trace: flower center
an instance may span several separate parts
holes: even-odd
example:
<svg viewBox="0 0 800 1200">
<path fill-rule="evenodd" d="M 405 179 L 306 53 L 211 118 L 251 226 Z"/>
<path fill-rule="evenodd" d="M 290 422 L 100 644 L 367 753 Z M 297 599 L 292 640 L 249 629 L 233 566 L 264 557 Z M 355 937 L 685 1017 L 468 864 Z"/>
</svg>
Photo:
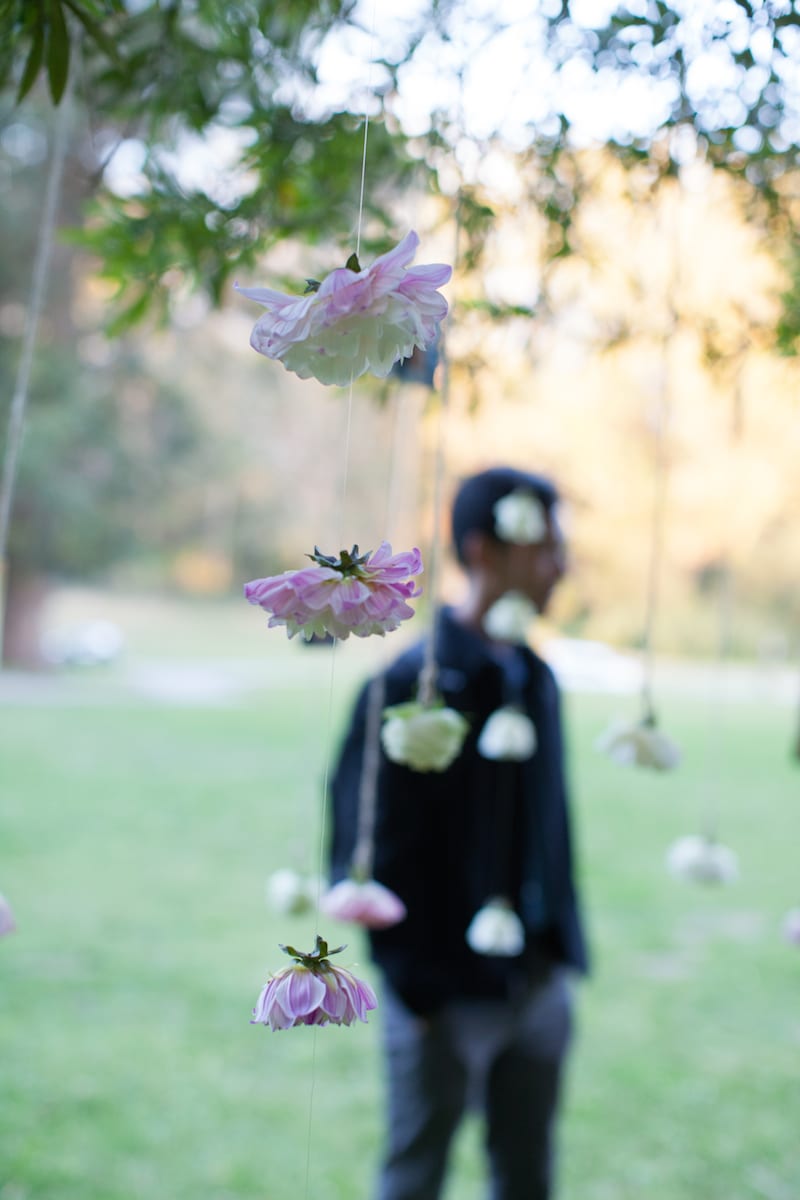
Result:
<svg viewBox="0 0 800 1200">
<path fill-rule="evenodd" d="M 344 549 L 340 552 L 339 559 L 322 553 L 316 545 L 314 553 L 307 555 L 311 560 L 321 566 L 330 568 L 339 572 L 345 577 L 355 577 L 361 579 L 367 578 L 366 574 L 362 569 L 367 564 L 372 552 L 368 551 L 360 556 L 358 545 L 353 545 L 351 552 Z"/>
<path fill-rule="evenodd" d="M 327 942 L 317 935 L 314 950 L 307 952 L 299 951 L 289 945 L 280 945 L 281 950 L 303 966 L 315 973 L 322 973 L 330 969 L 330 965 L 327 961 L 328 957 L 344 950 L 346 946 L 342 945 L 334 949 L 329 949 Z"/>
</svg>

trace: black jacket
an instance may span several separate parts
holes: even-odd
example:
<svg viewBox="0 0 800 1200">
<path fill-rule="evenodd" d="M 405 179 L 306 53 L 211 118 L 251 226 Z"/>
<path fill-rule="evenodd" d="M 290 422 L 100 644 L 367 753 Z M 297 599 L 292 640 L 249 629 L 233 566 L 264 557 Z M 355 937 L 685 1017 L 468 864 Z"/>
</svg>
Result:
<svg viewBox="0 0 800 1200">
<path fill-rule="evenodd" d="M 402 897 L 409 915 L 397 926 L 370 934 L 373 958 L 406 1003 L 417 1012 L 430 1012 L 452 997 L 507 996 L 518 983 L 559 963 L 585 971 L 587 959 L 573 874 L 557 686 L 550 668 L 527 648 L 516 647 L 522 680 L 517 696 L 509 697 L 507 673 L 487 642 L 457 623 L 446 608 L 440 613 L 436 639 L 437 687 L 447 704 L 465 714 L 471 725 L 462 753 L 445 772 L 420 773 L 392 763 L 382 754 L 379 774 L 374 877 Z M 332 783 L 331 877 L 334 882 L 347 876 L 355 847 L 368 685 L 359 696 Z M 474 954 L 465 941 L 466 928 L 487 899 L 498 894 L 510 896 L 526 928 L 527 950 L 515 959 Z M 498 762 L 480 756 L 475 745 L 487 718 L 511 698 L 524 706 L 539 735 L 536 753 L 525 763 Z M 420 642 L 395 661 L 386 671 L 386 705 L 414 699 L 424 648 Z"/>
</svg>

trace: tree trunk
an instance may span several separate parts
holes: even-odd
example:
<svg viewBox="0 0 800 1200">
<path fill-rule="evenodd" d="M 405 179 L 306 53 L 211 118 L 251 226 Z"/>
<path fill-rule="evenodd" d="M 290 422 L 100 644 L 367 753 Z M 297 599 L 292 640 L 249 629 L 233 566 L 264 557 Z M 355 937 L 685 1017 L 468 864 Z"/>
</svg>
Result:
<svg viewBox="0 0 800 1200">
<path fill-rule="evenodd" d="M 6 575 L 6 591 L 2 637 L 2 660 L 4 665 L 31 670 L 41 669 L 47 665 L 42 653 L 41 640 L 45 606 L 51 592 L 51 583 L 46 575 L 23 568 L 15 568 L 11 562 Z"/>
</svg>

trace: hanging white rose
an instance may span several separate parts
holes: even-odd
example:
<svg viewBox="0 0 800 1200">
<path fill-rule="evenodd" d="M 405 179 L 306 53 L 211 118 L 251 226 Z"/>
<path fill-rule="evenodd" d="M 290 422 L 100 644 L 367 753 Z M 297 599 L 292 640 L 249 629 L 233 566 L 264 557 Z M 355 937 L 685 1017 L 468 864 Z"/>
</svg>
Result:
<svg viewBox="0 0 800 1200">
<path fill-rule="evenodd" d="M 543 540 L 547 532 L 547 515 L 543 504 L 530 490 L 516 489 L 495 503 L 493 508 L 495 532 L 501 540 L 520 545 L 531 545 Z"/>
<path fill-rule="evenodd" d="M 511 957 L 519 955 L 525 947 L 525 932 L 521 921 L 508 900 L 498 897 L 490 900 L 475 914 L 466 932 L 467 943 L 474 952 L 488 956 Z"/>
<path fill-rule="evenodd" d="M 708 883 L 724 883 L 734 881 L 738 876 L 738 858 L 732 850 L 709 837 L 691 835 L 679 839 L 669 848 L 666 858 L 667 866 L 672 874 L 695 882 Z"/>
<path fill-rule="evenodd" d="M 435 771 L 445 771 L 460 754 L 469 726 L 465 717 L 456 710 L 442 705 L 426 706 L 416 700 L 384 709 L 385 722 L 381 731 L 381 741 L 387 757 L 394 762 L 420 772 Z"/>
<path fill-rule="evenodd" d="M 662 771 L 674 769 L 681 761 L 681 752 L 678 746 L 665 734 L 648 721 L 633 724 L 615 723 L 596 740 L 595 748 L 604 753 L 613 761 L 623 766 L 636 765 Z"/>
<path fill-rule="evenodd" d="M 515 706 L 505 706 L 492 713 L 486 722 L 479 737 L 477 745 L 478 752 L 485 758 L 502 761 L 525 761 L 534 754 L 537 746 L 537 736 L 535 726 L 528 716 Z"/>
<path fill-rule="evenodd" d="M 509 591 L 504 594 L 488 609 L 483 618 L 483 628 L 490 638 L 501 641 L 514 642 L 524 642 L 531 624 L 537 614 L 537 609 L 534 603 L 519 591 Z"/>
</svg>

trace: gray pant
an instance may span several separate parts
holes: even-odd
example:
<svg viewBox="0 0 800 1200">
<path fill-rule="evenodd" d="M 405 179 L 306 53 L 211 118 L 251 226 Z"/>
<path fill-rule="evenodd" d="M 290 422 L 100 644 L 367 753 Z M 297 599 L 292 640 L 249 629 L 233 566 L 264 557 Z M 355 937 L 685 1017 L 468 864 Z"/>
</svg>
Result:
<svg viewBox="0 0 800 1200">
<path fill-rule="evenodd" d="M 552 1196 L 554 1127 L 563 1065 L 571 1033 L 571 1002 L 567 973 L 560 970 L 516 1000 L 463 1000 L 449 1004 L 428 1020 L 415 1016 L 389 988 L 381 993 L 388 1078 L 388 1147 L 379 1182 L 377 1200 L 439 1200 L 451 1141 L 467 1106 L 476 1105 L 484 1112 L 491 1183 L 490 1200 L 547 1200 Z"/>
</svg>

